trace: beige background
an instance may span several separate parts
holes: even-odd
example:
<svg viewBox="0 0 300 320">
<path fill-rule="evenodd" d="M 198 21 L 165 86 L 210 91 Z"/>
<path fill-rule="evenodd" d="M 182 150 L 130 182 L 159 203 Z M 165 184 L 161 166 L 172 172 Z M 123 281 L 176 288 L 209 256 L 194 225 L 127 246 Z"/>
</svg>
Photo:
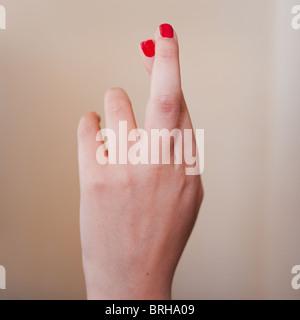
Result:
<svg viewBox="0 0 300 320">
<path fill-rule="evenodd" d="M 7 31 L 0 30 L 0 263 L 7 269 L 7 291 L 0 290 L 0 299 L 85 299 L 85 291 L 81 264 L 78 217 L 79 199 L 77 165 L 76 128 L 79 117 L 92 109 L 104 115 L 102 100 L 106 89 L 112 86 L 122 86 L 131 97 L 139 124 L 142 125 L 150 81 L 139 58 L 138 45 L 141 40 L 152 37 L 157 26 L 163 22 L 169 22 L 175 27 L 180 40 L 183 85 L 195 128 L 205 128 L 205 170 L 203 177 L 206 195 L 197 224 L 179 265 L 174 282 L 173 297 L 178 299 L 287 298 L 300 299 L 300 290 L 296 291 L 291 288 L 291 267 L 300 263 L 300 168 L 300 122 L 300 32 L 291 29 L 291 8 L 298 1 L 288 0 L 186 0 L 182 1 L 100 0 L 1 0 L 7 11 Z"/>
</svg>

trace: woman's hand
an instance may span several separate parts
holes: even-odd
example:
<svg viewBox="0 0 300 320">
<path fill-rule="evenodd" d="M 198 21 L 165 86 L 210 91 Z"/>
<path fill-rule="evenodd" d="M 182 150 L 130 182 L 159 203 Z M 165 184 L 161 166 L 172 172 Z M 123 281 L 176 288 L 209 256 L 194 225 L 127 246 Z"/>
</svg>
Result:
<svg viewBox="0 0 300 320">
<path fill-rule="evenodd" d="M 81 118 L 78 128 L 80 186 L 81 191 L 80 220 L 84 271 L 89 299 L 170 299 L 172 280 L 178 262 L 194 225 L 203 196 L 203 191 L 199 175 L 186 175 L 186 164 L 155 164 L 99 164 L 96 159 L 96 152 L 103 142 L 95 140 L 100 128 L 100 117 L 94 113 L 89 113 Z M 181 86 L 177 36 L 170 25 L 161 25 L 155 36 L 155 43 L 150 41 L 141 43 L 141 52 L 145 66 L 151 77 L 150 97 L 148 101 L 144 129 L 150 134 L 151 129 L 187 129 L 192 129 L 192 125 L 182 92 Z M 127 121 L 128 131 L 137 128 L 130 101 L 126 93 L 121 89 L 109 89 L 105 97 L 106 127 L 112 129 L 118 138 L 119 121 Z M 176 143 L 171 146 L 171 160 L 174 160 L 174 148 L 181 148 Z M 193 137 L 190 148 L 196 149 L 195 138 Z"/>
</svg>

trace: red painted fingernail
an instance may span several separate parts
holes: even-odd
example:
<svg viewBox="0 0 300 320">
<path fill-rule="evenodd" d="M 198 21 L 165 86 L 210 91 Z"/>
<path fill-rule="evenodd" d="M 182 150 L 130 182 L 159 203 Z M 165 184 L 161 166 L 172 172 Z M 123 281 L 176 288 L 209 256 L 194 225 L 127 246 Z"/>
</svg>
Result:
<svg viewBox="0 0 300 320">
<path fill-rule="evenodd" d="M 148 57 L 153 57 L 155 54 L 155 44 L 153 40 L 147 40 L 145 41 L 144 41 L 140 43 L 141 49 L 142 49 L 144 54 Z"/>
<path fill-rule="evenodd" d="M 173 38 L 174 34 L 173 27 L 169 24 L 161 24 L 159 27 L 161 37 L 166 38 Z"/>
</svg>

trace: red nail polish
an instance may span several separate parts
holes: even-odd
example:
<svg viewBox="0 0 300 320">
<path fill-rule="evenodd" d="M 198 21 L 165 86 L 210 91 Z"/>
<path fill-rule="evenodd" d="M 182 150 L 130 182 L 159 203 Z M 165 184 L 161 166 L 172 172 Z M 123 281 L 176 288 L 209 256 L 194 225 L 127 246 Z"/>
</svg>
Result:
<svg viewBox="0 0 300 320">
<path fill-rule="evenodd" d="M 172 38 L 174 37 L 174 33 L 173 28 L 170 24 L 161 24 L 159 27 L 161 37 L 166 38 Z"/>
<path fill-rule="evenodd" d="M 141 48 L 146 56 L 149 57 L 153 57 L 155 54 L 155 44 L 153 40 L 147 40 L 140 43 Z"/>
</svg>

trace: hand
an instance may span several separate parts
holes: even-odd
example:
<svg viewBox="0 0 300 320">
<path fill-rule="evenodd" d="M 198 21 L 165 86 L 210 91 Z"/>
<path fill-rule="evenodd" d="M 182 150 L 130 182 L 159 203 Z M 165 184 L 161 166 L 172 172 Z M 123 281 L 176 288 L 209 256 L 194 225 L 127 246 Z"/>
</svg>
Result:
<svg viewBox="0 0 300 320">
<path fill-rule="evenodd" d="M 181 255 L 195 223 L 203 196 L 203 190 L 199 175 L 185 175 L 186 164 L 141 164 L 135 165 L 109 164 L 101 165 L 96 160 L 96 152 L 102 142 L 96 141 L 96 135 L 100 129 L 100 117 L 95 113 L 89 113 L 81 118 L 78 128 L 79 164 L 81 198 L 80 207 L 80 220 L 83 260 L 88 299 L 170 299 L 172 282 L 175 270 Z M 144 129 L 149 133 L 152 128 L 161 129 L 193 129 L 181 88 L 178 47 L 177 37 L 171 26 L 163 24 L 155 34 L 155 56 L 151 57 L 153 42 L 143 43 L 141 52 L 145 66 L 151 77 L 151 90 L 146 112 Z M 105 97 L 106 126 L 118 133 L 119 121 L 127 121 L 128 131 L 137 127 L 129 98 L 123 89 L 109 89 Z M 196 148 L 194 136 L 191 147 Z"/>
</svg>

